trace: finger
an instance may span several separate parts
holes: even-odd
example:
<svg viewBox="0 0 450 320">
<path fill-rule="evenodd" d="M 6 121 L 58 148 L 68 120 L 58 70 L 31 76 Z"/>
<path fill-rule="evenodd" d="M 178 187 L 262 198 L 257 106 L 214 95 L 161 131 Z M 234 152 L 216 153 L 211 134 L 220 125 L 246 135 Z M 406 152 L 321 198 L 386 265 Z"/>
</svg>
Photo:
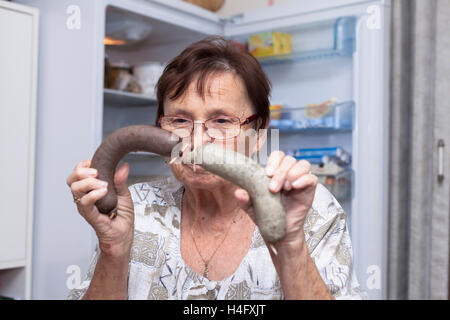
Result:
<svg viewBox="0 0 450 320">
<path fill-rule="evenodd" d="M 128 176 L 130 168 L 129 164 L 127 163 L 123 163 L 116 172 L 114 178 L 114 183 L 116 188 L 117 196 L 128 196 L 130 193 L 126 183 Z"/>
<path fill-rule="evenodd" d="M 285 180 L 289 170 L 296 164 L 296 159 L 290 156 L 285 156 L 282 161 L 280 165 L 276 170 L 271 180 L 269 187 L 270 191 L 274 192 L 275 193 L 280 191 L 283 186 L 285 182 Z"/>
<path fill-rule="evenodd" d="M 77 165 L 77 166 L 74 170 L 68 177 L 66 181 L 67 185 L 70 187 L 73 182 L 84 179 L 90 177 L 96 177 L 98 173 L 97 169 L 85 167 L 81 165 Z"/>
<path fill-rule="evenodd" d="M 75 170 L 79 168 L 89 168 L 91 164 L 91 160 L 90 159 L 86 159 L 82 161 L 77 164 L 74 169 Z"/>
<path fill-rule="evenodd" d="M 251 203 L 249 195 L 247 191 L 243 189 L 237 189 L 234 194 L 241 208 L 245 211 L 249 210 L 251 207 Z"/>
<path fill-rule="evenodd" d="M 84 196 L 86 194 L 93 190 L 100 189 L 107 187 L 108 183 L 106 181 L 102 181 L 95 178 L 88 178 L 74 182 L 71 186 L 71 189 L 72 193 L 75 197 L 80 198 Z"/>
<path fill-rule="evenodd" d="M 318 182 L 318 177 L 312 174 L 305 174 L 301 176 L 292 183 L 292 188 L 297 190 L 299 189 L 303 189 L 311 186 L 316 187 Z"/>
<path fill-rule="evenodd" d="M 79 210 L 83 217 L 84 216 L 88 221 L 92 218 L 92 214 L 95 212 L 94 207 L 96 202 L 101 199 L 105 196 L 107 192 L 107 188 L 100 188 L 102 189 L 97 189 L 90 192 L 83 196 L 80 201 L 78 205 L 82 206 L 84 210 Z"/>
<path fill-rule="evenodd" d="M 247 213 L 254 222 L 255 220 L 255 216 L 251 200 L 247 191 L 243 189 L 237 189 L 234 194 L 235 194 L 235 197 L 237 200 L 239 207 Z"/>
<path fill-rule="evenodd" d="M 288 172 L 286 178 L 285 184 L 284 185 L 284 189 L 288 191 L 292 189 L 292 183 L 296 180 L 302 175 L 307 174 L 309 173 L 311 169 L 311 164 L 307 161 L 305 160 L 301 160 L 295 164 Z"/>
<path fill-rule="evenodd" d="M 267 176 L 272 177 L 272 176 L 278 167 L 279 167 L 280 163 L 284 157 L 285 156 L 284 152 L 278 150 L 271 153 L 268 159 L 267 164 L 265 170 Z"/>
</svg>

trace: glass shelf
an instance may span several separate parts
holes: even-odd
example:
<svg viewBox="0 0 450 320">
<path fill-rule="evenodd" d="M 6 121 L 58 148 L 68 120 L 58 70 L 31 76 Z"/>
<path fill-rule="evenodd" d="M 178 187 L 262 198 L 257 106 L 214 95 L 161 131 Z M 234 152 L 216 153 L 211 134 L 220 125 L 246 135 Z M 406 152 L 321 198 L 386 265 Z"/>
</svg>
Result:
<svg viewBox="0 0 450 320">
<path fill-rule="evenodd" d="M 348 132 L 353 130 L 354 108 L 354 102 L 351 101 L 325 106 L 315 106 L 296 108 L 287 108 L 283 110 L 271 111 L 271 120 L 269 126 L 272 129 L 279 129 L 280 132 L 307 133 L 325 133 Z"/>
<path fill-rule="evenodd" d="M 312 173 L 318 177 L 318 182 L 324 185 L 333 195 L 337 200 L 341 201 L 348 200 L 352 198 L 352 193 L 353 171 L 350 169 L 346 169 L 336 174 L 332 174 L 320 173 L 320 169 L 318 170 L 312 170 Z"/>
<path fill-rule="evenodd" d="M 270 57 L 257 58 L 261 65 L 271 65 L 283 63 L 298 62 L 314 61 L 315 60 L 328 59 L 336 57 L 341 57 L 349 55 L 353 53 L 348 51 L 342 50 L 335 50 L 332 49 L 328 50 L 319 50 L 301 53 L 296 53 L 283 55 L 279 55 Z"/>
<path fill-rule="evenodd" d="M 329 44 L 326 46 L 312 50 L 300 51 L 295 51 L 290 54 L 262 57 L 257 58 L 261 65 L 267 65 L 283 63 L 304 62 L 338 57 L 351 56 L 355 50 L 356 32 L 356 26 L 357 18 L 352 16 L 350 17 L 343 17 L 336 19 L 330 30 L 333 34 L 330 38 Z M 295 41 L 295 36 L 292 40 Z M 295 49 L 295 44 L 292 45 Z"/>
<path fill-rule="evenodd" d="M 129 92 L 121 91 L 110 89 L 104 89 L 104 102 L 106 105 L 119 106 L 157 106 L 157 99 L 152 97 L 141 94 L 137 94 Z"/>
</svg>

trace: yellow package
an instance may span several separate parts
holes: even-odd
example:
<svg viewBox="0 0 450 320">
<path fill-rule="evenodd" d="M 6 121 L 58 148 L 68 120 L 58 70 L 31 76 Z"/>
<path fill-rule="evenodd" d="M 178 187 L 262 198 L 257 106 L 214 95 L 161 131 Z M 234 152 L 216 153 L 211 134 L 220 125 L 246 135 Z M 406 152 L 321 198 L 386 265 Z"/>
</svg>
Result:
<svg viewBox="0 0 450 320">
<path fill-rule="evenodd" d="M 281 50 L 282 54 L 288 54 L 292 53 L 292 38 L 291 34 L 283 33 L 281 39 Z"/>
<path fill-rule="evenodd" d="M 262 33 L 256 34 L 249 37 L 249 50 L 251 54 L 257 58 L 261 57 L 272 56 L 291 53 L 291 35 L 289 34 L 277 32 L 266 32 Z"/>
</svg>

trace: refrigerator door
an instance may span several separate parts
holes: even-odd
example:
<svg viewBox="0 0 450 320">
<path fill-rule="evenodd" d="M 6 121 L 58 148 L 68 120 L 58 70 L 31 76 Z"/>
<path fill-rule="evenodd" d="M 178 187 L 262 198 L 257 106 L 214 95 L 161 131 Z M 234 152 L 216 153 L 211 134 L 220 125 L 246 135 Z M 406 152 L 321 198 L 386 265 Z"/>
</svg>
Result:
<svg viewBox="0 0 450 320">
<path fill-rule="evenodd" d="M 348 181 L 352 183 L 350 196 L 339 198 L 338 195 L 349 195 L 345 192 L 332 191 L 347 214 L 347 221 L 353 245 L 354 267 L 359 283 L 371 299 L 381 299 L 386 297 L 386 247 L 388 148 L 388 111 L 387 106 L 388 84 L 389 2 L 385 1 L 329 1 L 293 2 L 248 12 L 232 17 L 224 27 L 225 36 L 245 43 L 251 35 L 274 31 L 290 34 L 292 39 L 292 53 L 284 55 L 258 58 L 273 84 L 271 102 L 283 111 L 272 113 L 278 117 L 271 123 L 279 130 L 279 149 L 287 151 L 308 148 L 340 147 L 351 154 L 351 171 Z M 335 119 L 328 123 L 322 118 L 322 122 L 306 117 L 308 108 L 313 104 L 328 105 L 329 115 Z M 336 109 L 340 106 L 352 106 L 351 113 L 347 117 L 350 121 L 344 121 Z M 328 190 L 338 190 L 331 185 Z M 318 130 L 321 126 L 328 130 Z"/>
</svg>

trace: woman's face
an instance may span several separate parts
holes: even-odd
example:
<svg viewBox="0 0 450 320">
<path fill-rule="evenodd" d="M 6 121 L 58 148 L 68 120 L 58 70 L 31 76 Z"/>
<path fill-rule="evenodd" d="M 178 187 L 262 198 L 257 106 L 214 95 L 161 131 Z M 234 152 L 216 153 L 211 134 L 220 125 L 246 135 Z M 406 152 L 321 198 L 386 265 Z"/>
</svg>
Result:
<svg viewBox="0 0 450 320">
<path fill-rule="evenodd" d="M 196 81 L 192 82 L 184 95 L 178 99 L 173 101 L 167 99 L 164 104 L 164 116 L 182 116 L 189 119 L 199 121 L 204 121 L 219 116 L 232 116 L 240 118 L 241 122 L 250 116 L 254 114 L 254 112 L 241 79 L 237 76 L 231 73 L 221 73 L 210 77 L 206 86 L 210 90 L 206 90 L 204 99 L 199 95 L 196 89 Z M 191 136 L 187 138 L 183 139 L 183 144 L 190 144 L 191 149 L 202 144 L 211 142 L 221 144 L 223 147 L 249 155 L 253 147 L 249 147 L 247 135 L 253 130 L 256 120 L 248 124 L 242 126 L 240 133 L 237 137 L 227 140 L 213 140 L 207 133 L 204 125 L 195 125 Z M 178 161 L 171 164 L 171 169 L 175 177 L 181 182 L 194 188 L 205 189 L 212 189 L 227 182 L 223 179 L 203 169 L 197 165 L 189 164 L 184 164 Z"/>
</svg>

